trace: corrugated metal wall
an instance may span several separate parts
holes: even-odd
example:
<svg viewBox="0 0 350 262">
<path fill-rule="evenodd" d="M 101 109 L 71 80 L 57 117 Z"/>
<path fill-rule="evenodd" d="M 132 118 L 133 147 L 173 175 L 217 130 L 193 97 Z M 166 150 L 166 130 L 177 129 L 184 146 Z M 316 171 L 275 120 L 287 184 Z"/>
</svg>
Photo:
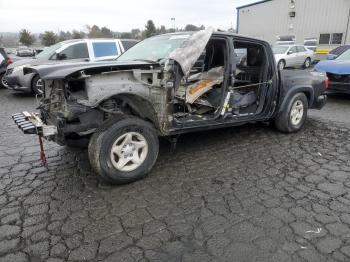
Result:
<svg viewBox="0 0 350 262">
<path fill-rule="evenodd" d="M 343 44 L 345 41 L 345 36 L 348 35 L 346 43 L 350 45 L 350 31 L 346 34 L 350 7 L 350 0 L 295 0 L 295 4 L 291 4 L 291 0 L 274 0 L 240 9 L 239 8 L 238 23 L 239 34 L 252 36 L 264 39 L 273 44 L 276 40 L 276 36 L 281 35 L 295 35 L 297 43 L 303 43 L 304 39 L 308 37 L 316 37 L 318 40 L 320 33 L 343 33 Z M 291 18 L 288 14 L 292 11 L 296 11 L 296 18 Z M 295 5 L 295 10 L 291 9 L 291 5 Z"/>
</svg>

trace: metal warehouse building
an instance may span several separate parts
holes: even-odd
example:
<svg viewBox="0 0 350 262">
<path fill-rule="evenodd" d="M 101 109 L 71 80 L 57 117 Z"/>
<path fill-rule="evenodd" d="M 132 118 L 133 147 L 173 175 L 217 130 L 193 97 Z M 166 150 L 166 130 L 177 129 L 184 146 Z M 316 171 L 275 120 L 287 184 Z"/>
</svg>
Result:
<svg viewBox="0 0 350 262">
<path fill-rule="evenodd" d="M 317 39 L 319 47 L 329 48 L 343 44 L 350 44 L 350 0 L 266 0 L 243 6 L 237 8 L 237 30 L 239 34 L 252 36 L 266 40 L 272 44 L 277 41 L 278 36 L 294 36 L 296 43 L 300 44 L 304 43 L 304 39 L 313 38 Z"/>
</svg>

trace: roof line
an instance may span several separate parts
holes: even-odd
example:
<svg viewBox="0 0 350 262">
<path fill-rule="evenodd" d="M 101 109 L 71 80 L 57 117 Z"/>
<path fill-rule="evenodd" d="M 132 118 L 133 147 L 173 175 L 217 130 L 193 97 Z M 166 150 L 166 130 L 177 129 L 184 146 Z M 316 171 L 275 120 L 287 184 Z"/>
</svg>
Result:
<svg viewBox="0 0 350 262">
<path fill-rule="evenodd" d="M 241 9 L 252 6 L 260 4 L 267 2 L 273 1 L 271 0 L 263 0 L 261 1 L 260 1 L 253 3 L 237 7 L 236 9 L 238 10 Z"/>
</svg>

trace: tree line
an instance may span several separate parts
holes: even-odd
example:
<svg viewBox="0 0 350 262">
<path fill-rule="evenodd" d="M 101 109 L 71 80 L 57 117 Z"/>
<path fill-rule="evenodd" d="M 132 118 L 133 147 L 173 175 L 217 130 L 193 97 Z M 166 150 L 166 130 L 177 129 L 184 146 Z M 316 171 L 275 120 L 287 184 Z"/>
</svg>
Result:
<svg viewBox="0 0 350 262">
<path fill-rule="evenodd" d="M 172 28 L 168 29 L 163 25 L 157 28 L 152 20 L 148 20 L 145 26 L 144 30 L 137 29 L 133 29 L 129 32 L 115 32 L 110 29 L 106 27 L 100 27 L 96 25 L 91 26 L 87 25 L 85 31 L 71 30 L 73 31 L 60 31 L 58 34 L 53 31 L 46 31 L 39 35 L 39 39 L 43 46 L 49 46 L 62 41 L 71 39 L 94 38 L 107 38 L 130 39 L 137 39 L 141 40 L 152 36 L 167 33 L 171 33 L 177 31 L 196 31 L 201 30 L 206 28 L 203 25 L 199 27 L 191 24 L 186 25 L 185 28 L 179 29 Z M 32 34 L 28 29 L 22 29 L 19 33 L 19 42 L 27 46 L 31 46 L 37 40 L 34 34 Z"/>
</svg>

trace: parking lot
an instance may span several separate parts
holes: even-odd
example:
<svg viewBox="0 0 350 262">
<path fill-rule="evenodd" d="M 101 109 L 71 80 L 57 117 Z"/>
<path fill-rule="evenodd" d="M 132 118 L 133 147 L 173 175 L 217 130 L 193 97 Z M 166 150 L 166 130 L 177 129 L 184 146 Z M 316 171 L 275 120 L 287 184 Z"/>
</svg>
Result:
<svg viewBox="0 0 350 262">
<path fill-rule="evenodd" d="M 35 98 L 28 96 L 14 95 L 8 90 L 1 89 L 0 94 L 0 117 L 2 122 L 0 132 L 0 261 L 153 261 L 328 261 L 350 261 L 350 177 L 350 144 L 349 97 L 332 97 L 326 109 L 311 114 L 304 130 L 298 134 L 288 135 L 279 133 L 269 126 L 261 124 L 186 135 L 182 136 L 175 153 L 170 152 L 168 143 L 162 141 L 159 161 L 146 179 L 133 184 L 122 186 L 111 186 L 101 182 L 89 169 L 86 152 L 82 150 L 73 150 L 50 143 L 45 143 L 49 169 L 42 167 L 39 158 L 37 136 L 23 136 L 11 121 L 10 114 L 35 107 Z"/>
</svg>

